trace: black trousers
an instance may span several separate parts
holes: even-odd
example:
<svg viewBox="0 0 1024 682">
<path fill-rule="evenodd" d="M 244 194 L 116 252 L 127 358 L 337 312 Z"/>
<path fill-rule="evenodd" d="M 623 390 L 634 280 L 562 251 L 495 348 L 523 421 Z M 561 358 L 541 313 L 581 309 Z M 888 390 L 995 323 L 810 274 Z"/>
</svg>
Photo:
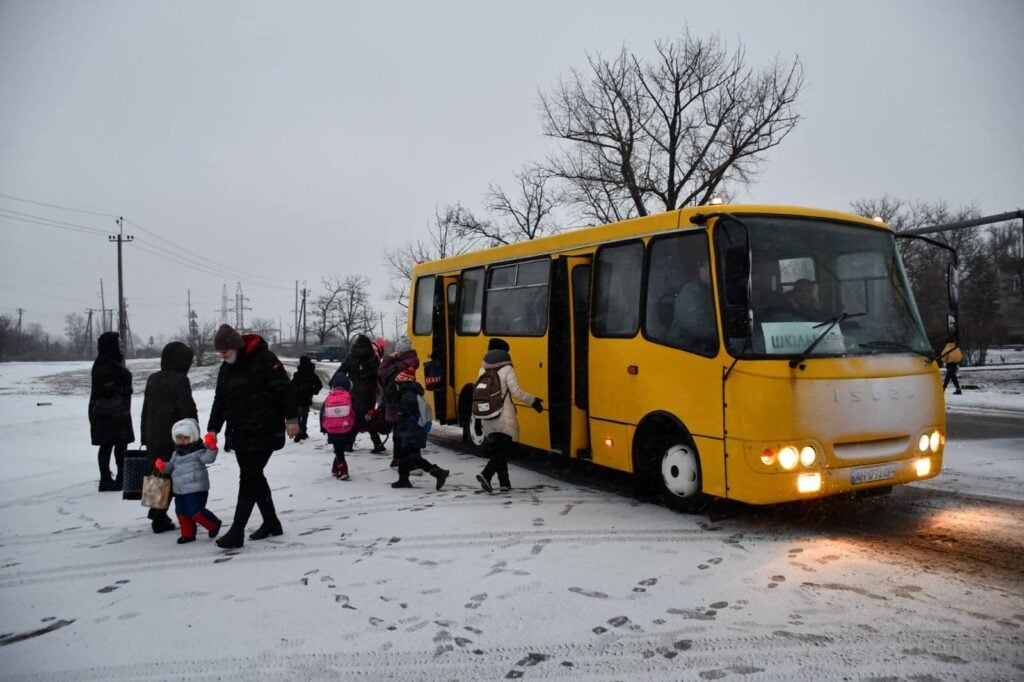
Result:
<svg viewBox="0 0 1024 682">
<path fill-rule="evenodd" d="M 303 406 L 301 405 L 297 407 L 297 414 L 299 429 L 299 436 L 308 437 L 307 430 L 307 426 L 310 409 L 310 405 Z"/>
<path fill-rule="evenodd" d="M 500 486 L 510 487 L 510 482 L 507 461 L 508 456 L 513 446 L 513 442 L 511 436 L 501 433 L 491 433 L 486 436 L 482 448 L 483 452 L 488 458 L 488 462 L 481 474 L 489 480 L 496 472 Z"/>
<path fill-rule="evenodd" d="M 110 463 L 110 457 L 112 450 L 114 455 L 116 467 L 116 477 L 119 481 L 122 477 L 124 461 L 127 448 L 127 443 L 116 443 L 108 442 L 99 446 L 97 457 L 99 471 L 101 480 L 111 480 Z"/>
<path fill-rule="evenodd" d="M 256 500 L 263 498 L 269 498 L 271 494 L 269 484 L 264 474 L 264 470 L 272 454 L 271 450 L 257 451 L 235 452 L 236 460 L 239 467 L 239 497 L 247 497 Z"/>
<path fill-rule="evenodd" d="M 947 363 L 946 368 L 946 373 L 943 385 L 944 392 L 951 380 L 956 390 L 961 390 L 960 383 L 958 377 L 958 363 Z"/>
</svg>

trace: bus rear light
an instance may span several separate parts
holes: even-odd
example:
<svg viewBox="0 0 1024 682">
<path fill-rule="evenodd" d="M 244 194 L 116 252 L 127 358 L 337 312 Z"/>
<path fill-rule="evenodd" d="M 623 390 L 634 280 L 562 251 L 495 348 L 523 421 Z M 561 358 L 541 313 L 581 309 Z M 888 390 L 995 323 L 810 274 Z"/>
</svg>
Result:
<svg viewBox="0 0 1024 682">
<path fill-rule="evenodd" d="M 799 474 L 797 481 L 797 488 L 799 493 L 811 493 L 818 492 L 821 488 L 821 476 L 819 473 Z"/>
<path fill-rule="evenodd" d="M 783 469 L 790 470 L 795 467 L 799 459 L 799 455 L 797 449 L 792 446 L 784 446 L 779 452 L 778 457 L 779 463 Z"/>
<path fill-rule="evenodd" d="M 762 463 L 766 466 L 770 466 L 774 464 L 776 455 L 774 451 L 770 448 L 765 448 L 762 452 L 760 456 Z"/>
<path fill-rule="evenodd" d="M 605 446 L 606 447 L 610 449 L 614 447 L 614 439 L 610 436 L 606 436 L 603 441 Z"/>
<path fill-rule="evenodd" d="M 923 458 L 920 458 L 915 461 L 915 470 L 918 477 L 924 477 L 930 474 L 931 470 L 931 460 L 928 456 Z"/>
<path fill-rule="evenodd" d="M 808 445 L 803 447 L 800 451 L 800 462 L 803 467 L 810 467 L 816 462 L 817 454 L 813 447 Z"/>
<path fill-rule="evenodd" d="M 937 453 L 940 445 L 940 433 L 936 430 L 931 433 L 930 440 L 930 449 L 932 453 Z"/>
<path fill-rule="evenodd" d="M 928 434 L 922 434 L 919 439 L 918 448 L 920 452 L 925 452 L 928 450 L 930 441 Z"/>
</svg>

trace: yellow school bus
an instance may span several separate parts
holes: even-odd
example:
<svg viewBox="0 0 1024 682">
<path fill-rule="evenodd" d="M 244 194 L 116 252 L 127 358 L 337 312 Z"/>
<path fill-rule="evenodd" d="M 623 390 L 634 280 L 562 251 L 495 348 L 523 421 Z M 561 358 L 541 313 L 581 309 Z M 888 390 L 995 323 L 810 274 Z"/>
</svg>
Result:
<svg viewBox="0 0 1024 682">
<path fill-rule="evenodd" d="M 904 270 L 894 233 L 881 222 L 847 214 L 804 208 L 762 205 L 696 206 L 617 223 L 585 228 L 416 265 L 413 273 L 409 335 L 421 359 L 432 358 L 443 370 L 443 383 L 431 393 L 437 421 L 462 425 L 465 438 L 479 444 L 481 431 L 470 410 L 471 394 L 490 337 L 506 339 L 522 387 L 544 400 L 545 410 L 518 409 L 522 445 L 632 474 L 641 487 L 654 490 L 676 507 L 698 511 L 710 496 L 760 504 L 815 498 L 853 491 L 881 492 L 940 473 L 945 438 L 945 410 L 938 368 Z"/>
</svg>

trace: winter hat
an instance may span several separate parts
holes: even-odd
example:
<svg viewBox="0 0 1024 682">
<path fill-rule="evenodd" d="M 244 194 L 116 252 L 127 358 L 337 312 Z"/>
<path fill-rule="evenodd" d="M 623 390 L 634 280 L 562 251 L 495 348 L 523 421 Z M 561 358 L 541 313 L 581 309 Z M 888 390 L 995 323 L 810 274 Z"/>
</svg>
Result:
<svg viewBox="0 0 1024 682">
<path fill-rule="evenodd" d="M 386 346 L 386 340 L 382 337 L 378 336 L 375 340 L 375 345 L 382 351 Z"/>
<path fill-rule="evenodd" d="M 198 421 L 192 418 L 187 418 L 175 422 L 171 430 L 172 438 L 182 435 L 188 436 L 191 442 L 196 442 L 200 440 L 200 431 Z"/>
<path fill-rule="evenodd" d="M 503 339 L 495 337 L 496 338 L 491 338 L 488 344 L 488 351 L 495 350 L 500 350 L 508 352 L 510 348 L 509 344 Z"/>
<path fill-rule="evenodd" d="M 214 338 L 214 347 L 216 351 L 224 351 L 234 349 L 241 349 L 245 346 L 240 334 L 234 328 L 227 324 L 222 324 L 218 329 Z"/>
<path fill-rule="evenodd" d="M 410 339 L 406 336 L 401 336 L 397 341 L 395 345 L 395 351 L 400 353 L 408 351 L 412 348 Z"/>
<path fill-rule="evenodd" d="M 335 372 L 330 381 L 330 387 L 333 389 L 341 389 L 347 391 L 351 391 L 351 381 L 347 375 L 347 374 L 339 370 Z"/>
</svg>

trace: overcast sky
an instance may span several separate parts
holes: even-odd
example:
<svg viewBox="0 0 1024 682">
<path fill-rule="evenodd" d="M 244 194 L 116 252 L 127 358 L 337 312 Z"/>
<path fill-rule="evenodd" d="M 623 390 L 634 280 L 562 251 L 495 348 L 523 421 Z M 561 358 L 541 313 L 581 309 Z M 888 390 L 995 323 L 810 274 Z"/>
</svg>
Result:
<svg viewBox="0 0 1024 682">
<path fill-rule="evenodd" d="M 888 194 L 907 199 L 976 205 L 984 214 L 1012 210 L 1024 204 L 1024 2 L 715 2 L 588 0 L 569 2 L 180 2 L 0 0 L 0 195 L 0 279 L 0 312 L 61 335 L 65 314 L 98 307 L 102 277 L 109 307 L 116 299 L 116 249 L 101 232 L 115 234 L 114 216 L 124 216 L 135 243 L 125 247 L 125 291 L 133 333 L 168 340 L 186 323 L 186 289 L 202 320 L 216 319 L 225 285 L 232 299 L 240 280 L 252 315 L 280 319 L 290 335 L 296 279 L 315 289 L 325 274 L 371 276 L 392 335 L 395 315 L 382 295 L 386 289 L 382 250 L 423 237 L 437 206 L 460 201 L 477 210 L 489 182 L 507 185 L 523 163 L 542 160 L 549 143 L 541 135 L 536 96 L 593 52 L 612 54 L 622 47 L 651 55 L 655 39 L 679 37 L 686 22 L 695 36 L 719 35 L 731 46 L 744 45 L 750 65 L 800 56 L 807 82 L 797 108 L 805 120 L 770 156 L 757 183 L 739 193 L 738 199 L 849 210 L 852 201 Z M 35 224 L 39 217 L 71 223 L 71 230 Z M 159 248 L 179 254 L 194 265 L 178 263 Z"/>
</svg>

